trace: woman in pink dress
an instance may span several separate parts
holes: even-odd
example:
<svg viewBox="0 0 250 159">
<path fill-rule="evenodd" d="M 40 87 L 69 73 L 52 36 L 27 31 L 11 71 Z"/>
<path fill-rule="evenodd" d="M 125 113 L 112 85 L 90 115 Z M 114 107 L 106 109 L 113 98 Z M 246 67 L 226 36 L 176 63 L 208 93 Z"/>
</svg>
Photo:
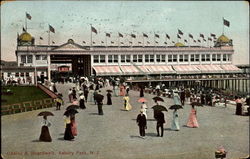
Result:
<svg viewBox="0 0 250 159">
<path fill-rule="evenodd" d="M 73 136 L 77 136 L 77 127 L 75 119 L 75 117 L 73 114 L 70 118 L 71 124 L 71 129 Z"/>
<path fill-rule="evenodd" d="M 121 84 L 120 87 L 120 96 L 125 96 L 125 88 L 123 84 Z"/>
<path fill-rule="evenodd" d="M 187 125 L 187 127 L 196 128 L 198 128 L 199 127 L 196 114 L 196 111 L 193 104 L 192 107 L 189 117 L 189 119 Z"/>
</svg>

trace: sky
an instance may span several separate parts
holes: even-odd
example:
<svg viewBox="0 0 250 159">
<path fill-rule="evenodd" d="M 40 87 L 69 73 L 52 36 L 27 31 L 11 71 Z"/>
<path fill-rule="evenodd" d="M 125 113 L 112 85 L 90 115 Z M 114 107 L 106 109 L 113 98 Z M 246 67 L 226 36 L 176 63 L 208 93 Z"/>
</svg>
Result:
<svg viewBox="0 0 250 159">
<path fill-rule="evenodd" d="M 128 43 L 131 39 L 130 34 L 132 33 L 137 36 L 132 42 L 143 42 L 143 33 L 147 34 L 149 38 L 144 38 L 144 41 L 149 41 L 152 45 L 156 39 L 159 43 L 159 45 L 163 45 L 166 40 L 165 36 L 166 32 L 170 36 L 170 40 L 167 40 L 168 45 L 173 45 L 172 41 L 178 42 L 176 35 L 179 28 L 184 34 L 179 42 L 184 42 L 184 38 L 188 40 L 190 45 L 194 45 L 190 38 L 188 38 L 188 34 L 192 34 L 196 40 L 200 39 L 199 35 L 204 33 L 206 40 L 212 33 L 219 37 L 222 33 L 224 28 L 224 34 L 228 37 L 233 40 L 235 53 L 233 56 L 233 64 L 249 64 L 249 4 L 245 1 L 204 1 L 202 2 L 192 1 L 102 1 L 12 1 L 1 4 L 1 59 L 11 61 L 16 60 L 15 51 L 17 44 L 17 34 L 21 34 L 27 20 L 27 30 L 35 39 L 35 44 L 48 44 L 48 26 L 50 25 L 55 29 L 55 33 L 50 33 L 51 37 L 51 41 L 54 41 L 56 45 L 61 45 L 67 42 L 68 39 L 73 39 L 75 43 L 83 45 L 83 40 L 89 45 L 91 34 L 90 24 L 96 29 L 98 34 L 92 33 L 93 41 L 101 45 L 101 41 L 118 41 L 118 32 L 125 36 L 119 39 L 121 42 Z M 223 17 L 230 22 L 230 28 L 223 25 Z M 26 18 L 26 12 L 32 16 L 31 21 Z M 111 32 L 111 37 L 109 38 L 104 35 Z M 154 38 L 154 34 L 158 34 L 161 38 Z M 209 44 L 203 43 L 204 47 Z M 41 36 L 44 40 L 39 40 Z"/>
</svg>

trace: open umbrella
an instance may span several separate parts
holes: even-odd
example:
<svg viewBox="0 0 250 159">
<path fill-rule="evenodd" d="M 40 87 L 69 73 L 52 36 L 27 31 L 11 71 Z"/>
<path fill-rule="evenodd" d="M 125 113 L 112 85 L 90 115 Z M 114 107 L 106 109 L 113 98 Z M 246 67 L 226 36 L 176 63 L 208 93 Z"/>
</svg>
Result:
<svg viewBox="0 0 250 159">
<path fill-rule="evenodd" d="M 95 98 L 97 102 L 101 102 L 103 100 L 104 96 L 100 94 L 96 94 L 95 97 Z"/>
<path fill-rule="evenodd" d="M 81 108 L 77 105 L 69 105 L 66 109 L 66 110 L 73 109 L 77 109 Z"/>
<path fill-rule="evenodd" d="M 168 111 L 167 108 L 161 105 L 156 105 L 151 108 L 155 110 L 153 111 Z"/>
<path fill-rule="evenodd" d="M 175 105 L 170 106 L 169 109 L 182 109 L 184 108 L 180 105 L 175 104 Z"/>
<path fill-rule="evenodd" d="M 47 111 L 42 111 L 44 112 L 41 112 L 37 115 L 40 116 L 53 116 L 55 115 L 51 112 Z"/>
<path fill-rule="evenodd" d="M 138 102 L 143 103 L 143 102 L 147 102 L 148 101 L 144 98 L 140 98 L 139 100 L 138 98 Z"/>
<path fill-rule="evenodd" d="M 201 103 L 197 102 L 193 102 L 189 105 L 199 106 L 203 106 Z"/>
<path fill-rule="evenodd" d="M 68 116 L 70 115 L 74 115 L 79 112 L 75 109 L 68 109 L 70 110 L 66 110 L 64 114 L 64 115 Z"/>
<path fill-rule="evenodd" d="M 108 92 L 114 92 L 111 90 L 105 90 Z"/>
<path fill-rule="evenodd" d="M 164 101 L 161 97 L 155 96 L 157 97 L 151 98 L 155 101 L 159 101 L 164 102 Z"/>
</svg>

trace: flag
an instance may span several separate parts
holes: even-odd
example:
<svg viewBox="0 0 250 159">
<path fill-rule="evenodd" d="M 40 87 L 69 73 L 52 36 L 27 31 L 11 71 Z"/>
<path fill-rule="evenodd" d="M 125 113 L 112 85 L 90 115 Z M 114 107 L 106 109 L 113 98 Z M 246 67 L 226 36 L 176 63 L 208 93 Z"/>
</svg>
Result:
<svg viewBox="0 0 250 159">
<path fill-rule="evenodd" d="M 52 44 L 55 44 L 54 40 L 53 42 L 52 40 Z"/>
<path fill-rule="evenodd" d="M 189 34 L 189 37 L 193 39 L 193 35 L 191 34 Z"/>
<path fill-rule="evenodd" d="M 167 42 L 164 42 L 164 44 L 167 44 Z"/>
<path fill-rule="evenodd" d="M 42 36 L 41 38 L 40 36 L 40 40 L 43 40 Z"/>
<path fill-rule="evenodd" d="M 26 30 L 23 26 L 23 32 L 26 32 Z"/>
<path fill-rule="evenodd" d="M 196 43 L 196 40 L 194 40 L 192 41 Z"/>
<path fill-rule="evenodd" d="M 208 40 L 211 41 L 212 41 L 212 38 L 208 37 Z"/>
<path fill-rule="evenodd" d="M 149 38 L 148 37 L 148 35 L 144 33 L 143 32 L 143 37 Z"/>
<path fill-rule="evenodd" d="M 170 38 L 170 37 L 167 33 L 166 36 L 169 40 Z"/>
<path fill-rule="evenodd" d="M 154 42 L 158 44 L 158 42 L 156 41 Z"/>
<path fill-rule="evenodd" d="M 94 40 L 92 43 L 95 44 Z"/>
<path fill-rule="evenodd" d="M 91 26 L 91 31 L 97 34 L 97 30 L 95 28 Z"/>
<path fill-rule="evenodd" d="M 124 44 L 122 41 L 121 44 Z"/>
<path fill-rule="evenodd" d="M 149 40 L 148 42 L 147 40 L 147 44 L 150 44 Z"/>
<path fill-rule="evenodd" d="M 124 36 L 120 33 L 118 33 L 119 35 L 119 37 L 123 37 Z"/>
<path fill-rule="evenodd" d="M 131 43 L 133 42 L 129 41 L 130 44 L 133 44 Z"/>
<path fill-rule="evenodd" d="M 206 42 L 206 39 L 204 39 L 202 40 Z"/>
<path fill-rule="evenodd" d="M 198 42 L 201 42 L 199 39 Z"/>
<path fill-rule="evenodd" d="M 212 33 L 210 33 L 210 36 L 215 37 L 216 37 L 216 35 Z"/>
<path fill-rule="evenodd" d="M 107 38 L 108 37 L 111 37 L 110 33 L 106 33 Z"/>
<path fill-rule="evenodd" d="M 185 42 L 187 42 L 186 38 L 184 41 Z"/>
<path fill-rule="evenodd" d="M 204 38 L 204 35 L 202 34 L 200 34 L 200 37 Z"/>
<path fill-rule="evenodd" d="M 173 40 L 172 43 L 175 43 Z"/>
<path fill-rule="evenodd" d="M 224 26 L 225 24 L 228 28 L 230 26 L 230 22 L 227 20 L 223 18 L 223 19 Z"/>
<path fill-rule="evenodd" d="M 140 40 L 138 43 L 139 44 L 141 44 Z"/>
<path fill-rule="evenodd" d="M 159 35 L 157 34 L 154 35 L 156 36 L 154 37 L 159 38 Z"/>
<path fill-rule="evenodd" d="M 31 16 L 29 13 L 26 13 L 26 18 L 30 20 L 31 20 L 32 17 Z"/>
<path fill-rule="evenodd" d="M 136 38 L 136 35 L 135 34 L 131 34 L 132 39 L 133 38 Z"/>
<path fill-rule="evenodd" d="M 112 44 L 115 44 L 113 43 L 115 42 L 111 41 Z"/>
<path fill-rule="evenodd" d="M 55 33 L 55 29 L 50 25 L 49 26 L 49 31 L 50 31 L 54 33 Z"/>
<path fill-rule="evenodd" d="M 178 34 L 183 35 L 183 32 L 182 31 L 178 29 Z"/>
<path fill-rule="evenodd" d="M 101 43 L 104 43 L 104 41 L 101 41 Z"/>
<path fill-rule="evenodd" d="M 87 42 L 83 41 L 84 44 Z"/>
<path fill-rule="evenodd" d="M 181 39 L 182 38 L 178 35 L 180 34 L 177 34 L 177 38 Z"/>
</svg>

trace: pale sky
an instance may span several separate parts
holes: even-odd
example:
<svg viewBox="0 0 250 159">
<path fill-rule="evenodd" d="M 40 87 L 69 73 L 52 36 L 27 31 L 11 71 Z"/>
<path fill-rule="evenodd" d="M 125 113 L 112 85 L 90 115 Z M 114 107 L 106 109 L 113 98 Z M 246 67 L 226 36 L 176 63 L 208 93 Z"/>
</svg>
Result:
<svg viewBox="0 0 250 159">
<path fill-rule="evenodd" d="M 181 42 L 188 38 L 190 32 L 196 40 L 199 39 L 199 33 L 204 34 L 206 39 L 212 33 L 216 34 L 218 38 L 222 34 L 223 26 L 223 17 L 230 22 L 230 27 L 224 27 L 224 31 L 226 36 L 233 40 L 235 52 L 233 59 L 233 64 L 249 64 L 249 3 L 242 1 L 204 1 L 202 2 L 190 1 L 122 1 L 34 1 L 14 1 L 4 3 L 1 7 L 1 60 L 16 60 L 15 54 L 17 33 L 21 34 L 23 26 L 25 26 L 25 11 L 32 16 L 32 20 L 27 20 L 28 27 L 28 31 L 35 39 L 36 44 L 48 44 L 48 33 L 46 33 L 49 24 L 55 28 L 55 34 L 51 33 L 51 39 L 58 45 L 65 43 L 71 38 L 77 43 L 82 45 L 82 41 L 90 42 L 90 23 L 99 31 L 97 35 L 93 34 L 93 40 L 99 45 L 101 41 L 105 41 L 105 32 L 111 32 L 111 38 L 108 38 L 108 41 L 117 41 L 118 31 L 126 36 L 119 41 L 127 42 L 130 38 L 128 34 L 134 33 L 138 37 L 135 41 L 142 41 L 142 33 L 146 33 L 149 37 L 146 41 L 154 42 L 154 33 L 160 34 L 160 38 L 157 40 L 162 46 L 165 40 L 165 32 L 172 38 L 167 42 L 172 45 L 171 41 L 177 41 L 176 35 L 179 28 L 184 34 Z M 44 40 L 39 40 L 40 35 Z"/>
</svg>

